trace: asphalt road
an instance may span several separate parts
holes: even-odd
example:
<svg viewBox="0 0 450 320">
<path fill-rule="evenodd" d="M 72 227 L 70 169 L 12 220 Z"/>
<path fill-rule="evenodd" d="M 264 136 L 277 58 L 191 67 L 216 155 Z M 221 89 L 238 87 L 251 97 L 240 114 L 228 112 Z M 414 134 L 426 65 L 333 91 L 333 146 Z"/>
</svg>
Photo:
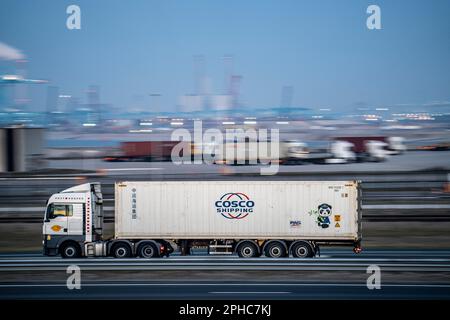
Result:
<svg viewBox="0 0 450 320">
<path fill-rule="evenodd" d="M 79 298 L 100 299 L 271 299 L 444 299 L 450 299 L 450 281 L 448 276 L 450 269 L 450 250 L 373 250 L 356 255 L 347 250 L 326 249 L 320 257 L 309 259 L 271 259 L 265 258 L 241 259 L 235 256 L 211 256 L 197 255 L 181 257 L 176 255 L 169 258 L 151 259 L 127 259 L 99 258 L 66 260 L 52 257 L 43 257 L 38 253 L 22 254 L 0 254 L 0 299 L 75 299 Z M 68 290 L 65 280 L 66 267 L 70 265 L 77 265 L 82 272 L 101 275 L 95 278 L 91 277 L 81 281 L 81 289 Z M 368 265 L 378 265 L 381 270 L 381 288 L 369 290 L 366 285 Z M 250 271 L 258 273 L 263 272 L 284 272 L 291 277 L 278 280 L 263 276 L 249 276 L 239 280 L 229 277 L 230 273 L 244 273 Z M 215 279 L 194 276 L 188 279 L 179 275 L 195 274 L 214 274 Z M 48 277 L 48 273 L 64 275 L 58 279 Z M 168 277 L 149 277 L 156 272 L 158 275 L 173 274 Z M 336 276 L 323 278 L 312 276 L 327 274 Z M 138 271 L 142 274 L 139 279 L 134 276 Z M 14 273 L 23 276 L 13 280 Z"/>
<path fill-rule="evenodd" d="M 143 259 L 139 258 L 118 259 L 112 258 L 98 258 L 62 259 L 58 257 L 43 257 L 39 255 L 31 256 L 8 256 L 0 258 L 0 272 L 7 272 L 41 270 L 50 271 L 66 270 L 69 265 L 78 265 L 82 270 L 91 271 L 129 271 L 156 270 L 160 271 L 177 270 L 220 270 L 227 271 L 232 270 L 241 271 L 245 270 L 258 271 L 277 271 L 281 270 L 298 271 L 365 271 L 369 265 L 376 264 L 385 271 L 396 272 L 450 272 L 450 254 L 446 251 L 435 251 L 433 255 L 423 255 L 418 251 L 405 252 L 395 251 L 396 256 L 381 256 L 359 255 L 339 257 L 334 254 L 324 254 L 320 257 L 307 259 L 285 258 L 274 259 L 265 257 L 241 259 L 235 255 L 229 256 L 209 256 L 205 255 L 183 256 L 175 255 L 168 258 Z"/>
<path fill-rule="evenodd" d="M 338 284 L 334 283 L 277 283 L 235 284 L 215 282 L 189 283 L 184 282 L 176 283 L 142 283 L 122 282 L 120 283 L 89 283 L 83 284 L 80 290 L 68 290 L 65 284 L 30 284 L 0 285 L 0 299 L 132 299 L 216 299 L 231 300 L 242 299 L 261 300 L 268 299 L 272 300 L 279 299 L 450 299 L 450 285 L 394 284 L 385 284 L 379 289 L 369 290 L 365 284 L 351 283 Z"/>
</svg>

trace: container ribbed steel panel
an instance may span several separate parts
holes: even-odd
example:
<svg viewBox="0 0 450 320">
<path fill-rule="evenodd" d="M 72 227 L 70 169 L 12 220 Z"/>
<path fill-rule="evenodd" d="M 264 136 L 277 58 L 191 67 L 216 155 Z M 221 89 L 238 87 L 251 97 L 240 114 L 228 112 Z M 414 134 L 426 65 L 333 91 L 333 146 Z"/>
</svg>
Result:
<svg viewBox="0 0 450 320">
<path fill-rule="evenodd" d="M 358 181 L 328 181 L 324 182 L 288 181 L 239 181 L 137 182 L 125 181 L 116 183 L 115 190 L 115 238 L 134 239 L 287 239 L 336 240 L 355 240 L 359 238 L 360 214 Z"/>
</svg>

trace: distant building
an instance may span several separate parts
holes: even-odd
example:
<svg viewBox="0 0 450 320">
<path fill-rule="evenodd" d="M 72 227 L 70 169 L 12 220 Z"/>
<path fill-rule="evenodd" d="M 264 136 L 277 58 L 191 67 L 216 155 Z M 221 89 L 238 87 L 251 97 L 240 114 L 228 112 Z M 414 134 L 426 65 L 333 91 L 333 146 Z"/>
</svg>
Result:
<svg viewBox="0 0 450 320">
<path fill-rule="evenodd" d="M 213 95 L 215 96 L 211 96 L 211 101 L 210 103 L 213 110 L 218 111 L 224 111 L 229 110 L 232 108 L 233 104 L 233 97 L 230 95 Z"/>
<path fill-rule="evenodd" d="M 233 105 L 233 97 L 230 95 L 212 95 L 208 96 L 200 95 L 184 95 L 179 98 L 180 111 L 188 113 L 190 112 L 217 111 L 224 111 L 231 110 Z"/>
<path fill-rule="evenodd" d="M 180 112 L 199 112 L 204 111 L 204 105 L 205 97 L 200 95 L 184 95 L 179 97 L 179 104 L 181 108 Z"/>
</svg>

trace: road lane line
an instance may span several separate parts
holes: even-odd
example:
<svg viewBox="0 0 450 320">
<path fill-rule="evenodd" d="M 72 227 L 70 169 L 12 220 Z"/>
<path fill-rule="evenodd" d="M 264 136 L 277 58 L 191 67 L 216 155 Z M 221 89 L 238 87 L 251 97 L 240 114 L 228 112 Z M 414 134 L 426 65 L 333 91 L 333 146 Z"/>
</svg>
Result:
<svg viewBox="0 0 450 320">
<path fill-rule="evenodd" d="M 268 292 L 260 291 L 262 292 L 256 291 L 222 291 L 224 292 L 218 291 L 216 292 L 212 291 L 214 292 L 207 292 L 210 294 L 291 294 L 292 292 L 281 291 L 279 292 L 274 291 L 272 292 Z"/>
<path fill-rule="evenodd" d="M 155 168 L 152 167 L 148 168 L 117 168 L 103 169 L 100 170 L 104 171 L 146 171 L 159 170 L 163 170 L 163 168 Z"/>
</svg>

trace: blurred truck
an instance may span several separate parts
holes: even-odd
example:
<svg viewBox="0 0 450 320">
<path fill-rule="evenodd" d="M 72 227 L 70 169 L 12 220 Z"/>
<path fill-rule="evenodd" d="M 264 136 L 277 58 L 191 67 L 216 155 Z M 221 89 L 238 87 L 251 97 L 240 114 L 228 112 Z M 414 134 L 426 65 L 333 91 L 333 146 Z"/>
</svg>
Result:
<svg viewBox="0 0 450 320">
<path fill-rule="evenodd" d="M 329 163 L 345 163 L 357 161 L 363 162 L 368 161 L 378 162 L 386 160 L 391 155 L 400 154 L 407 150 L 404 144 L 404 139 L 400 137 L 368 136 L 367 137 L 357 136 L 353 137 L 336 137 L 331 144 L 330 149 L 331 157 L 324 162 Z"/>
<path fill-rule="evenodd" d="M 115 183 L 115 235 L 110 239 L 103 239 L 103 200 L 100 183 L 88 183 L 73 187 L 52 195 L 48 201 L 43 224 L 43 247 L 45 255 L 60 255 L 65 258 L 104 256 L 112 256 L 118 258 L 134 257 L 149 258 L 168 256 L 176 247 L 184 254 L 189 254 L 191 247 L 206 247 L 209 254 L 237 254 L 244 259 L 263 255 L 275 258 L 291 256 L 300 258 L 313 257 L 319 252 L 320 245 L 353 245 L 355 253 L 360 251 L 361 233 L 361 189 L 358 181 L 305 182 L 299 181 L 227 181 L 137 182 L 125 181 Z"/>
<path fill-rule="evenodd" d="M 215 163 L 220 164 L 255 164 L 260 163 L 277 162 L 281 164 L 300 164 L 308 160 L 309 156 L 309 152 L 306 144 L 300 141 L 294 140 L 289 140 L 277 142 L 269 141 L 263 141 L 247 139 L 243 141 L 226 141 L 221 145 L 217 144 L 213 145 L 208 145 L 203 147 L 203 153 L 208 155 L 213 154 L 215 159 Z M 276 152 L 271 151 L 276 150 Z"/>
<path fill-rule="evenodd" d="M 172 141 L 131 141 L 129 142 L 122 142 L 119 150 L 118 150 L 103 158 L 104 161 L 171 161 L 171 153 L 174 146 L 180 143 L 186 144 L 186 148 L 190 148 L 190 143 L 186 142 Z"/>
</svg>

